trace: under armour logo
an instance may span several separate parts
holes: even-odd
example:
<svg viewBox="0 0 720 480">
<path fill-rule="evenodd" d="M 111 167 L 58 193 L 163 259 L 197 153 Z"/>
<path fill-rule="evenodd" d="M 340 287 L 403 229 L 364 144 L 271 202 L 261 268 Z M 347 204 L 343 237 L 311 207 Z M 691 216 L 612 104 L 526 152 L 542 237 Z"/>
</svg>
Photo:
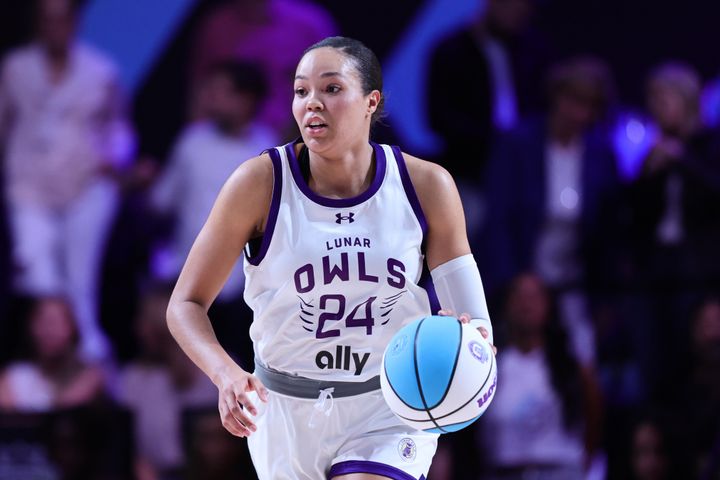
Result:
<svg viewBox="0 0 720 480">
<path fill-rule="evenodd" d="M 341 213 L 336 213 L 336 224 L 340 224 L 344 221 L 348 221 L 348 223 L 353 223 L 354 221 L 354 213 L 349 211 L 348 215 L 343 216 Z"/>
</svg>

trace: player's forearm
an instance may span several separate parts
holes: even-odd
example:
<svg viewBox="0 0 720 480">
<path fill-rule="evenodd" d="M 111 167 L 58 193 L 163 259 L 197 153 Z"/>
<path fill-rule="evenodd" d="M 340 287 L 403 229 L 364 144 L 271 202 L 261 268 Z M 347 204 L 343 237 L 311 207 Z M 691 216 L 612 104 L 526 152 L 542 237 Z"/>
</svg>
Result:
<svg viewBox="0 0 720 480">
<path fill-rule="evenodd" d="M 167 323 L 171 333 L 182 349 L 195 364 L 216 384 L 220 376 L 229 368 L 239 368 L 232 359 L 222 347 L 216 337 L 207 314 L 201 305 L 190 301 L 171 301 L 167 313 Z"/>
<path fill-rule="evenodd" d="M 431 272 L 437 296 L 442 308 L 453 311 L 457 315 L 464 313 L 470 314 L 472 325 L 485 328 L 489 334 L 488 339 L 493 344 L 493 332 L 481 278 L 472 254 L 466 254 L 455 258 L 434 268 Z"/>
</svg>

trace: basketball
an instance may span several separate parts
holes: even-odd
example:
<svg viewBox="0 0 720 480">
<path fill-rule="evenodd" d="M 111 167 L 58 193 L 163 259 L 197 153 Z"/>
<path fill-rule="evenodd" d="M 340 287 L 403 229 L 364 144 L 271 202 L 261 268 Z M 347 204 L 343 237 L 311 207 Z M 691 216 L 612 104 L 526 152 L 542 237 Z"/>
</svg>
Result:
<svg viewBox="0 0 720 480">
<path fill-rule="evenodd" d="M 381 388 L 386 402 L 395 415 L 411 427 L 433 433 L 446 433 L 459 430 L 471 424 L 485 412 L 494 397 L 497 381 L 497 365 L 491 346 L 474 326 L 463 324 L 453 317 L 441 316 L 429 316 L 413 322 L 396 333 L 387 346 L 383 356 L 381 372 Z"/>
</svg>

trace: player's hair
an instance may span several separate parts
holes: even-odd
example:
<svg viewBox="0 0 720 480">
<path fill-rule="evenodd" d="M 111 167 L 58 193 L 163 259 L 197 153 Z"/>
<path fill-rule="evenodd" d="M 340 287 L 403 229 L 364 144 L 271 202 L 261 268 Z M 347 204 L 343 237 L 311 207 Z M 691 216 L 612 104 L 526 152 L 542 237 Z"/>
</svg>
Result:
<svg viewBox="0 0 720 480">
<path fill-rule="evenodd" d="M 379 119 L 383 117 L 384 106 L 383 83 L 382 72 L 380 63 L 374 52 L 361 42 L 355 39 L 339 36 L 335 36 L 326 38 L 312 45 L 303 52 L 303 56 L 312 50 L 325 47 L 329 47 L 339 50 L 346 55 L 354 60 L 362 82 L 364 96 L 370 94 L 373 90 L 377 90 L 382 94 L 376 110 L 373 114 L 371 120 L 371 125 L 376 123 Z"/>
<path fill-rule="evenodd" d="M 210 75 L 223 75 L 229 78 L 236 92 L 246 92 L 252 94 L 260 104 L 265 98 L 268 90 L 266 78 L 261 68 L 257 63 L 245 61 L 226 60 L 213 64 L 210 69 Z"/>
</svg>

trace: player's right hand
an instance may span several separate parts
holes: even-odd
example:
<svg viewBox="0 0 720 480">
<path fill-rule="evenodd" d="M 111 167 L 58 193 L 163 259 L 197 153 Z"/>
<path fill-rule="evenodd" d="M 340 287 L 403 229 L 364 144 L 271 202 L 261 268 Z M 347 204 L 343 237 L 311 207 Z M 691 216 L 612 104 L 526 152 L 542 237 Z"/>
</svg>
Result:
<svg viewBox="0 0 720 480">
<path fill-rule="evenodd" d="M 257 377 L 245 371 L 235 364 L 225 368 L 215 376 L 213 380 L 219 391 L 218 407 L 223 426 L 232 434 L 239 437 L 247 437 L 258 429 L 248 413 L 254 416 L 258 413 L 256 408 L 250 400 L 247 394 L 252 391 L 256 392 L 258 396 L 263 402 L 267 402 L 267 390 Z"/>
</svg>

